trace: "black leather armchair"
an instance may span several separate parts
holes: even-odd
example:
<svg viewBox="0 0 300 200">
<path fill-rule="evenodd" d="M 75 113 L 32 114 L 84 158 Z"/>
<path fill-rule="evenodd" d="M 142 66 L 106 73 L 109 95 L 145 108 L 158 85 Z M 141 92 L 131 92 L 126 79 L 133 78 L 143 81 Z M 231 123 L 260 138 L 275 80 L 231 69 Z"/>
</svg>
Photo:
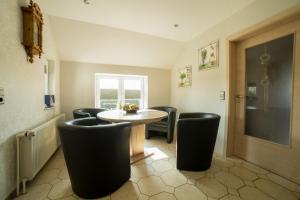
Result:
<svg viewBox="0 0 300 200">
<path fill-rule="evenodd" d="M 216 114 L 206 113 L 181 113 L 177 125 L 177 168 L 181 170 L 199 171 L 208 169 L 211 165 L 212 158 L 214 150 L 215 143 L 218 131 L 220 116 Z"/>
<path fill-rule="evenodd" d="M 130 156 L 129 141 L 131 129 L 131 123 L 126 122 L 113 124 L 99 125 L 99 121 L 95 118 L 82 118 L 63 123 L 58 126 L 60 136 L 64 155 L 71 182 L 72 188 L 75 194 L 82 198 L 97 198 L 105 196 L 115 191 L 130 178 Z"/>
<path fill-rule="evenodd" d="M 106 111 L 106 109 L 96 108 L 79 108 L 81 109 L 77 109 L 73 110 L 73 115 L 74 119 L 84 118 L 91 117 L 97 117 L 97 114 L 100 112 Z M 112 123 L 104 120 L 98 119 L 98 122 L 104 124 L 109 124 Z"/>
<path fill-rule="evenodd" d="M 167 142 L 170 143 L 173 141 L 174 130 L 176 118 L 176 113 L 177 109 L 172 107 L 162 106 L 158 106 L 160 107 L 152 107 L 151 109 L 159 110 L 164 111 L 168 113 L 168 117 L 165 118 L 158 122 L 153 123 L 146 125 L 146 129 L 145 136 L 146 134 L 146 139 L 150 139 L 152 137 L 150 136 L 156 133 L 156 132 L 163 133 L 165 134 L 167 138 Z"/>
</svg>

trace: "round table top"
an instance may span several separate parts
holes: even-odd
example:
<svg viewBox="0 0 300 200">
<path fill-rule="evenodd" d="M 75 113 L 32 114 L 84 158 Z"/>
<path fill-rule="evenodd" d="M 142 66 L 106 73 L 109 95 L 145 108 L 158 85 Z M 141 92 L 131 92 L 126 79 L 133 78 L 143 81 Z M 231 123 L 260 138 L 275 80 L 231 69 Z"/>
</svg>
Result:
<svg viewBox="0 0 300 200">
<path fill-rule="evenodd" d="M 168 113 L 164 111 L 155 110 L 151 109 L 141 109 L 143 110 L 138 110 L 137 113 L 132 114 L 130 113 L 127 114 L 126 112 L 122 110 L 118 110 L 104 111 L 97 114 L 97 118 L 113 122 L 131 122 L 137 124 L 145 124 L 154 122 L 159 121 L 164 118 L 168 116 Z"/>
</svg>

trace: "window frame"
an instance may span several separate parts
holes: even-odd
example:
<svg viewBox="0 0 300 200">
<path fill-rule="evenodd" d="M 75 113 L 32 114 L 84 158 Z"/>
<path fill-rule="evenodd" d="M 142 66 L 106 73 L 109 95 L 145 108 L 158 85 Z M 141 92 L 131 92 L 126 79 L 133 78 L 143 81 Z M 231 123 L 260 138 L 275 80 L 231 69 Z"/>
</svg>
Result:
<svg viewBox="0 0 300 200">
<path fill-rule="evenodd" d="M 118 104 L 124 105 L 125 103 L 125 93 L 124 80 L 140 80 L 141 82 L 141 100 L 143 100 L 139 103 L 141 104 L 141 108 L 139 109 L 143 109 L 148 108 L 148 76 L 142 75 L 135 75 L 119 74 L 99 73 L 95 73 L 95 94 L 94 92 L 95 98 L 95 107 L 97 108 L 101 108 L 100 100 L 100 94 L 101 96 L 100 89 L 100 83 L 99 83 L 101 78 L 117 79 L 118 81 Z M 118 107 L 118 105 L 116 109 L 120 109 Z"/>
</svg>

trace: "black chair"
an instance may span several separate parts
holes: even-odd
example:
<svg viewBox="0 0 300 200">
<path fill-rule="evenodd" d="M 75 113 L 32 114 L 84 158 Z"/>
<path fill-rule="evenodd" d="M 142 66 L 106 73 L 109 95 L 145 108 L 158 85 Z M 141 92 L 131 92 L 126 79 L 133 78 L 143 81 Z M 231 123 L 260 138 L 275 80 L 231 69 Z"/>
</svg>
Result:
<svg viewBox="0 0 300 200">
<path fill-rule="evenodd" d="M 177 169 L 183 170 L 198 171 L 204 170 L 208 169 L 211 165 L 212 158 L 214 150 L 215 143 L 218 131 L 220 116 L 216 114 L 206 113 L 180 113 L 177 125 Z"/>
<path fill-rule="evenodd" d="M 79 108 L 81 109 L 77 109 L 73 110 L 73 115 L 74 119 L 84 118 L 91 117 L 97 117 L 97 114 L 100 112 L 106 111 L 106 109 L 96 108 Z M 112 123 L 104 120 L 98 119 L 98 122 L 102 124 L 109 124 Z"/>
<path fill-rule="evenodd" d="M 106 111 L 105 109 L 97 108 L 79 108 L 81 109 L 77 109 L 73 110 L 73 115 L 74 119 L 82 118 L 91 117 L 97 117 L 97 114 L 100 112 Z"/>
<path fill-rule="evenodd" d="M 71 182 L 72 188 L 75 194 L 82 198 L 99 198 L 110 194 L 123 185 L 130 177 L 130 151 L 129 146 L 131 127 L 131 123 L 126 122 L 122 123 L 106 124 L 107 125 L 100 124 L 96 118 L 84 118 L 74 120 L 60 124 L 58 127 L 62 145 L 62 149 L 65 157 L 67 167 Z"/>
<path fill-rule="evenodd" d="M 158 133 L 163 133 L 167 138 L 167 142 L 170 143 L 173 141 L 174 130 L 176 118 L 176 113 L 177 109 L 172 107 L 162 106 L 158 106 L 160 107 L 154 107 L 150 108 L 153 109 L 167 112 L 168 113 L 168 117 L 165 118 L 158 122 L 153 123 L 146 125 L 146 129 L 145 134 L 146 139 L 150 139 L 152 135 L 154 135 Z"/>
</svg>

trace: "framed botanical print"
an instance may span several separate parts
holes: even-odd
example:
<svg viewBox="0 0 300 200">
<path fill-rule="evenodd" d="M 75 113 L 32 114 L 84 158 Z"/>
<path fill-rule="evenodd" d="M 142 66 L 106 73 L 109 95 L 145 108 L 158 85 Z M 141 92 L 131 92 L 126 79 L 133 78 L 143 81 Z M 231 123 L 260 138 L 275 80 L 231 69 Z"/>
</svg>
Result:
<svg viewBox="0 0 300 200">
<path fill-rule="evenodd" d="M 179 81 L 178 86 L 181 87 L 190 87 L 192 84 L 192 66 L 190 65 L 179 69 Z"/>
<path fill-rule="evenodd" d="M 206 46 L 199 49 L 198 50 L 198 69 L 201 70 L 206 69 L 210 69 L 218 66 L 219 62 L 218 53 L 219 43 L 218 41 L 214 41 Z"/>
</svg>

